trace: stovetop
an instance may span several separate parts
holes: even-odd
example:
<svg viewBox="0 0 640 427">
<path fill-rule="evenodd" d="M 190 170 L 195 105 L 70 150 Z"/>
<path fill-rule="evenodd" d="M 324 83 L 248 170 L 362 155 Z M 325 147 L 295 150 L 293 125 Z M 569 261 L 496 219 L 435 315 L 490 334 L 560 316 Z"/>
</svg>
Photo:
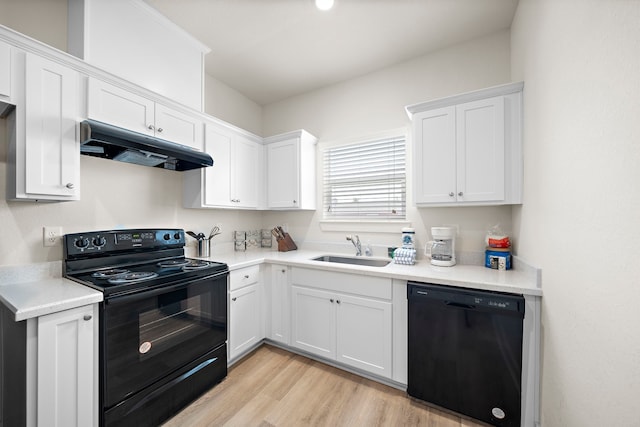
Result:
<svg viewBox="0 0 640 427">
<path fill-rule="evenodd" d="M 229 273 L 227 264 L 184 257 L 185 238 L 183 229 L 137 229 L 133 230 L 99 231 L 64 235 L 65 277 L 103 292 L 107 296 L 124 294 L 186 282 L 198 278 Z"/>
</svg>

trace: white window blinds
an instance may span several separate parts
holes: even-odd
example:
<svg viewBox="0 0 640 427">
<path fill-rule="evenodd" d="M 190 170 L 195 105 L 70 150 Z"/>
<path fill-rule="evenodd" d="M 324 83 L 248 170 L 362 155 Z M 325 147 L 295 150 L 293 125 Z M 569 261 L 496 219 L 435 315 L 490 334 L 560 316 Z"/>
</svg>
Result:
<svg viewBox="0 0 640 427">
<path fill-rule="evenodd" d="M 406 211 L 405 137 L 399 137 L 330 148 L 324 150 L 324 181 L 323 198 L 325 219 L 405 219 Z"/>
</svg>

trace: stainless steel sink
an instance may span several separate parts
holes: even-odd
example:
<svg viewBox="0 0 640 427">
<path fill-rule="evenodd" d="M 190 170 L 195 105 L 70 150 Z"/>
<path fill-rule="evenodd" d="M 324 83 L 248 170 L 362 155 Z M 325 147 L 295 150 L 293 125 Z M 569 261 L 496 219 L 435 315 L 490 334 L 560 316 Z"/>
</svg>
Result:
<svg viewBox="0 0 640 427">
<path fill-rule="evenodd" d="M 330 255 L 324 255 L 311 259 L 314 261 L 329 262 L 347 264 L 366 266 L 375 267 L 383 267 L 387 265 L 391 262 L 390 260 L 369 258 L 361 257 L 353 257 Z"/>
</svg>

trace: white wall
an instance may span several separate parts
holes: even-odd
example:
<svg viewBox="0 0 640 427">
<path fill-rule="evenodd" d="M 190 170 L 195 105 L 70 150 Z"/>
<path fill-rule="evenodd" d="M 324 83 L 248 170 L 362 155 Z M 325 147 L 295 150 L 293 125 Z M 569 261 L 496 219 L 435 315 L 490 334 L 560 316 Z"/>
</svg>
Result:
<svg viewBox="0 0 640 427">
<path fill-rule="evenodd" d="M 542 425 L 546 427 L 639 426 L 640 422 L 637 408 L 640 391 L 640 312 L 638 308 L 640 267 L 640 193 L 637 186 L 640 180 L 640 5 L 638 0 L 521 0 L 512 27 L 512 78 L 525 81 L 524 110 L 525 136 L 525 199 L 522 207 L 513 209 L 518 254 L 542 269 L 543 290 L 542 321 Z"/>
<path fill-rule="evenodd" d="M 225 121 L 260 136 L 264 136 L 262 128 L 262 107 L 258 104 L 208 74 L 205 74 L 205 113 Z"/>
<path fill-rule="evenodd" d="M 17 31 L 30 36 L 62 51 L 67 51 L 67 0 L 0 0 L 0 24 L 11 28 Z"/>
<path fill-rule="evenodd" d="M 510 47 L 509 32 L 505 31 L 470 42 L 450 47 L 374 73 L 276 103 L 264 106 L 263 126 L 265 135 L 272 135 L 295 129 L 304 128 L 319 138 L 319 149 L 332 142 L 364 137 L 399 128 L 409 132 L 410 121 L 403 107 L 410 104 L 510 82 Z M 457 224 L 460 230 L 457 248 L 462 251 L 484 251 L 483 239 L 486 228 L 500 222 L 508 233 L 511 228 L 511 207 L 453 208 L 412 208 L 411 182 L 408 182 L 408 220 L 416 228 L 417 240 L 422 244 L 429 239 L 427 231 L 432 225 Z M 266 226 L 278 223 L 289 223 L 292 236 L 304 241 L 331 241 L 350 245 L 345 240 L 346 231 L 323 231 L 321 227 L 322 210 L 312 213 L 266 213 L 264 222 Z M 391 234 L 379 232 L 379 227 L 358 233 L 362 240 L 387 246 L 400 244 L 400 225 Z M 318 174 L 321 174 L 320 156 L 318 156 Z M 381 256 L 387 253 L 374 253 Z"/>
</svg>

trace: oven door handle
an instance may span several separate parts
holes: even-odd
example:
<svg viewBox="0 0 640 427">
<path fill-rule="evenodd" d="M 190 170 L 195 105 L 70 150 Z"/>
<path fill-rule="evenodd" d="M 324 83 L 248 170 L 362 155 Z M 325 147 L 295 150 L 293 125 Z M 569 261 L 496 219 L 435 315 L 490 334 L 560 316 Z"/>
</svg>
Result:
<svg viewBox="0 0 640 427">
<path fill-rule="evenodd" d="M 145 290 L 131 294 L 109 298 L 105 300 L 105 304 L 110 305 L 116 305 L 144 299 L 171 292 L 183 289 L 189 286 L 195 282 L 199 282 L 203 280 L 203 277 L 190 281 L 168 286 L 161 287 L 146 291 Z M 223 275 L 219 276 L 214 276 L 208 277 L 205 279 L 218 278 L 223 277 Z"/>
</svg>

